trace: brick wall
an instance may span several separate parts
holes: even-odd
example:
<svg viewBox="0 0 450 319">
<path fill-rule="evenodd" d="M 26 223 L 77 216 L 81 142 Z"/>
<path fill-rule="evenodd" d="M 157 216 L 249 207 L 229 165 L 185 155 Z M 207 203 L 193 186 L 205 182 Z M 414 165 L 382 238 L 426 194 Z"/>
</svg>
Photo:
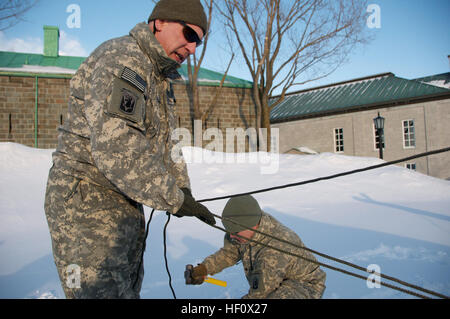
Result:
<svg viewBox="0 0 450 319">
<path fill-rule="evenodd" d="M 34 125 L 34 111 L 35 91 L 34 78 L 9 77 L 1 76 L 0 79 L 0 141 L 11 141 L 31 146 L 34 145 L 33 139 Z"/>
<path fill-rule="evenodd" d="M 0 142 L 15 142 L 30 146 L 35 146 L 35 103 L 36 81 L 34 77 L 2 76 L 0 78 Z M 55 148 L 57 141 L 57 128 L 64 119 L 67 108 L 67 103 L 69 95 L 69 79 L 55 78 L 38 78 L 38 123 L 37 146 L 41 148 Z M 221 92 L 213 111 L 208 119 L 203 125 L 203 131 L 209 128 L 220 128 L 225 140 L 227 128 L 241 128 L 245 129 L 255 126 L 255 107 L 251 97 L 251 89 L 231 88 L 224 87 Z M 193 128 L 193 111 L 190 105 L 186 85 L 175 85 L 175 91 L 177 102 L 177 112 L 179 127 L 183 127 L 192 132 Z M 210 104 L 215 94 L 216 87 L 200 87 L 200 96 L 201 110 L 204 111 Z M 204 145 L 210 141 L 204 141 Z"/>
<path fill-rule="evenodd" d="M 234 145 L 228 149 L 233 152 L 243 148 L 248 151 L 248 140 L 245 141 L 245 145 L 240 145 L 238 139 L 227 141 L 227 129 L 236 129 L 241 128 L 244 130 L 256 127 L 256 121 L 255 106 L 252 98 L 250 89 L 236 88 L 223 88 L 209 116 L 202 124 L 202 135 L 209 129 L 213 129 L 218 128 L 222 134 L 223 140 L 222 148 L 225 152 L 227 149 L 226 143 L 228 142 Z M 175 88 L 175 94 L 177 101 L 177 111 L 179 119 L 179 127 L 187 128 L 193 135 L 194 128 L 193 117 L 193 110 L 189 101 L 189 97 L 186 86 L 177 85 Z M 211 104 L 218 88 L 214 87 L 200 87 L 200 98 L 201 112 L 205 112 Z M 210 139 L 206 136 L 202 137 L 203 147 L 215 140 L 215 137 Z M 222 151 L 221 149 L 215 150 Z"/>
</svg>

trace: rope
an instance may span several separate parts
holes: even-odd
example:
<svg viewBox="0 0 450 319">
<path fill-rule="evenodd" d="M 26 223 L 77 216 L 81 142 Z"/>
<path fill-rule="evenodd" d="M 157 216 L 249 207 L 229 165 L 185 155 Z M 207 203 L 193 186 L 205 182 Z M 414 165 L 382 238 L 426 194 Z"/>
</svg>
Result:
<svg viewBox="0 0 450 319">
<path fill-rule="evenodd" d="M 163 237 L 164 257 L 166 270 L 169 278 L 169 286 L 173 295 L 174 299 L 177 299 L 176 296 L 175 292 L 172 286 L 172 280 L 169 268 L 168 266 L 166 242 L 167 235 L 166 234 L 167 228 L 170 220 L 171 214 L 170 214 L 166 212 L 168 216 L 168 218 L 163 230 Z M 147 221 L 145 236 L 143 241 L 143 245 L 141 253 L 141 257 L 140 264 L 139 264 L 137 276 L 133 285 L 133 289 L 135 287 L 138 281 L 139 277 L 139 271 L 142 266 L 143 263 L 144 253 L 146 249 L 146 241 L 148 237 L 150 223 L 151 223 L 155 209 L 152 209 L 148 222 Z"/>
<path fill-rule="evenodd" d="M 450 151 L 450 147 L 427 152 L 396 160 L 360 169 L 354 170 L 332 175 L 294 183 L 243 193 L 200 200 L 197 202 L 203 202 L 212 201 L 265 192 L 313 183 L 324 180 L 328 180 L 348 175 L 354 174 L 379 168 L 422 157 Z M 235 234 L 234 235 L 263 246 L 307 261 L 332 270 L 340 272 L 347 275 L 362 279 L 367 281 L 369 278 L 349 271 L 313 260 L 297 254 L 274 247 L 264 243 L 260 242 Z M 251 230 L 262 235 L 310 252 L 318 255 L 324 258 L 367 272 L 365 268 L 349 262 L 321 253 L 303 246 L 298 245 L 251 228 Z M 442 298 L 448 299 L 449 297 L 444 295 L 403 281 L 394 277 L 374 272 L 373 274 L 381 277 L 401 284 L 408 287 Z M 169 278 L 169 286 L 172 292 L 174 299 L 176 299 L 175 291 L 172 286 L 172 280 L 168 266 L 166 246 L 166 232 L 168 224 L 170 220 L 170 214 L 167 212 L 168 218 L 163 230 L 164 238 L 164 256 L 166 268 Z M 417 297 L 425 299 L 429 299 L 430 297 L 390 284 L 380 281 L 380 284 L 389 288 Z M 148 228 L 153 215 L 154 209 L 153 209 L 149 220 L 143 246 L 141 262 L 142 262 L 146 239 L 148 235 Z M 231 234 L 223 228 L 211 224 L 210 226 L 226 233 Z M 237 225 L 250 229 L 244 225 L 239 224 L 233 220 L 226 218 L 226 219 Z M 216 217 L 223 220 L 221 216 L 213 214 Z"/>
<path fill-rule="evenodd" d="M 318 182 L 323 180 L 327 180 L 371 170 L 403 162 L 422 157 L 450 151 L 450 147 L 422 153 L 404 158 L 375 165 L 364 168 L 349 171 L 337 174 L 321 177 L 309 180 L 262 189 L 254 191 L 200 200 L 197 202 L 205 202 L 212 201 L 265 192 L 292 187 Z M 349 262 L 321 253 L 305 247 L 299 246 L 271 235 L 265 234 L 256 230 L 250 229 L 258 233 L 281 242 L 289 244 L 297 248 L 303 249 L 320 256 L 357 269 L 367 272 L 365 268 Z M 352 273 L 342 269 L 308 259 L 304 257 L 269 246 L 260 242 L 256 242 L 256 243 L 296 257 L 304 259 L 310 262 L 315 263 L 327 268 L 362 279 L 368 280 L 368 278 L 357 274 Z M 386 279 L 396 282 L 408 287 L 442 298 L 448 299 L 449 297 L 444 295 L 403 281 L 394 277 L 377 273 L 374 274 Z M 382 282 L 379 283 L 385 286 L 420 298 L 430 298 L 423 295 L 395 286 Z M 228 233 L 225 229 L 217 226 L 211 226 L 215 228 Z M 252 242 L 256 241 L 240 236 L 239 236 Z M 220 216 L 213 214 L 217 218 L 224 219 Z M 226 219 L 238 225 L 234 220 Z M 248 228 L 243 225 L 239 225 Z"/>
<path fill-rule="evenodd" d="M 324 180 L 328 180 L 340 177 L 354 174 L 379 168 L 396 164 L 418 158 L 428 156 L 445 152 L 450 151 L 450 147 L 441 149 L 427 152 L 396 160 L 375 165 L 364 168 L 349 171 L 337 174 L 316 178 L 309 180 L 288 184 L 273 187 L 242 193 L 237 194 L 218 197 L 199 200 L 197 202 L 206 202 L 219 200 L 241 196 L 254 194 L 272 191 L 280 189 L 288 188 L 308 184 L 318 182 Z"/>
<path fill-rule="evenodd" d="M 149 230 L 149 226 L 153 217 L 153 216 L 155 209 L 152 209 L 149 219 L 147 223 L 146 230 L 143 242 L 140 261 L 135 281 L 133 285 L 133 287 L 134 289 L 137 283 L 139 278 L 139 276 L 140 270 L 142 266 L 144 257 L 144 253 L 146 249 L 146 241 L 148 237 Z"/>
<path fill-rule="evenodd" d="M 365 268 L 355 264 L 346 261 L 314 250 L 306 247 L 295 244 L 283 239 L 277 237 L 246 226 L 238 223 L 230 218 L 224 218 L 220 216 L 213 214 L 216 217 L 220 218 L 220 219 L 229 221 L 237 225 L 253 231 L 264 236 L 292 246 L 296 248 L 302 249 L 325 258 L 365 272 L 369 272 Z M 375 272 L 373 274 L 381 277 L 388 280 L 396 282 L 400 284 L 441 298 L 448 299 L 449 297 L 439 293 L 411 284 L 394 277 Z M 224 229 L 217 226 L 212 226 L 229 234 L 231 233 Z M 299 257 L 310 262 L 317 263 L 304 257 Z M 262 242 L 251 240 L 251 241 L 264 246 Z M 232 234 L 245 239 L 249 240 L 248 238 L 234 234 Z M 277 248 L 272 248 L 282 252 L 284 252 Z M 333 270 L 336 270 L 340 268 L 333 267 Z M 360 278 L 368 279 L 365 277 L 361 276 Z M 331 268 L 327 266 L 323 267 Z"/>
<path fill-rule="evenodd" d="M 282 253 L 290 255 L 294 257 L 300 258 L 307 261 L 329 269 L 333 270 L 358 278 L 368 281 L 368 277 L 353 273 L 346 270 L 313 260 L 288 251 L 283 250 L 267 244 L 257 241 L 251 239 L 237 234 L 233 234 L 234 235 L 247 240 Z M 389 288 L 424 299 L 430 299 L 430 297 L 396 286 L 380 281 L 380 284 Z M 231 233 L 222 228 L 218 226 L 213 225 L 212 227 L 227 233 L 231 234 Z"/>
<path fill-rule="evenodd" d="M 171 215 L 170 213 L 166 213 L 168 217 L 167 221 L 164 227 L 163 234 L 164 255 L 166 269 L 169 279 L 169 286 L 173 295 L 174 299 L 177 299 L 175 293 L 175 292 L 172 286 L 172 280 L 170 272 L 168 265 L 167 255 L 166 236 L 167 238 L 166 233 L 167 227 L 169 223 Z"/>
</svg>

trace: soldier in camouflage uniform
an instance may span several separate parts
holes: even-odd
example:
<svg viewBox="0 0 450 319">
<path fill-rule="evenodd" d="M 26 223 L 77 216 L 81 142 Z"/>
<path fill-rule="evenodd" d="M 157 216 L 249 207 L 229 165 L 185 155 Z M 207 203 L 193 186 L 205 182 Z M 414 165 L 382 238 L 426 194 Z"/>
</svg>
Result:
<svg viewBox="0 0 450 319">
<path fill-rule="evenodd" d="M 250 287 L 249 292 L 242 298 L 247 299 L 315 299 L 321 298 L 325 289 L 325 281 L 326 275 L 317 264 L 278 251 L 236 236 L 237 235 L 301 256 L 310 260 L 316 261 L 315 257 L 305 250 L 297 248 L 252 231 L 257 230 L 263 233 L 268 234 L 300 246 L 304 246 L 297 234 L 283 225 L 270 215 L 261 211 L 258 202 L 251 196 L 247 195 L 230 199 L 224 209 L 223 214 L 223 223 L 226 230 L 232 234 L 225 235 L 224 246 L 220 250 L 204 259 L 204 261 L 193 269 L 191 284 L 201 284 L 208 274 L 213 275 L 241 261 Z M 234 224 L 231 220 L 239 224 Z"/>
<path fill-rule="evenodd" d="M 171 155 L 173 145 L 170 132 L 176 127 L 175 112 L 175 100 L 171 81 L 180 77 L 176 70 L 188 55 L 194 53 L 207 29 L 206 15 L 199 0 L 161 0 L 155 7 L 147 23 L 139 23 L 130 31 L 129 35 L 107 41 L 97 48 L 80 67 L 71 81 L 68 115 L 64 125 L 59 129 L 58 146 L 53 155 L 53 165 L 49 173 L 45 202 L 45 210 L 51 236 L 55 263 L 67 298 L 138 298 L 143 276 L 142 255 L 145 231 L 144 205 L 179 216 L 194 216 L 210 224 L 215 224 L 214 218 L 207 208 L 195 201 L 192 196 L 185 162 L 172 160 Z M 80 277 L 75 279 L 72 269 L 78 269 Z"/>
</svg>

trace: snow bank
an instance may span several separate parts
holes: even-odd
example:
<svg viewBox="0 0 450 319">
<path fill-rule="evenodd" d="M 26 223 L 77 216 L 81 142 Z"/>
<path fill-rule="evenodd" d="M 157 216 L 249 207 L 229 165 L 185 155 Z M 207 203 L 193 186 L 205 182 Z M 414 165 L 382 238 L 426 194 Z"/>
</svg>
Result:
<svg viewBox="0 0 450 319">
<path fill-rule="evenodd" d="M 391 166 L 375 170 L 322 182 L 255 195 L 263 209 L 297 232 L 305 243 L 310 248 L 366 266 L 374 263 L 379 264 L 384 273 L 450 295 L 450 182 L 430 177 L 396 166 Z M 43 207 L 48 171 L 51 165 L 51 150 L 35 149 L 12 143 L 0 143 L 0 298 L 50 298 L 63 296 L 51 255 L 51 244 Z M 226 154 L 185 147 L 183 152 L 188 161 L 188 168 L 194 196 L 200 199 L 239 193 L 316 178 L 378 164 L 380 159 L 355 157 L 325 153 L 313 155 L 278 155 L 278 170 L 273 174 L 261 174 L 261 166 L 267 164 L 249 161 L 249 156 L 234 156 L 234 160 L 217 162 L 218 158 L 226 158 Z M 229 282 L 226 289 L 210 285 L 192 287 L 184 285 L 183 273 L 185 264 L 200 262 L 223 244 L 223 233 L 213 229 L 193 218 L 172 218 L 168 230 L 168 256 L 175 289 L 179 298 L 240 298 L 248 288 L 241 266 L 231 267 L 216 277 Z M 152 222 L 144 264 L 146 273 L 141 294 L 141 298 L 171 298 L 162 256 L 162 229 L 166 220 L 165 214 L 157 212 Z M 327 270 L 327 288 L 324 298 L 403 298 L 408 296 L 386 288 L 369 289 L 364 281 Z M 220 214 L 227 200 L 204 203 L 211 211 Z M 203 159 L 196 162 L 192 156 Z M 147 219 L 150 210 L 145 208 Z"/>
</svg>

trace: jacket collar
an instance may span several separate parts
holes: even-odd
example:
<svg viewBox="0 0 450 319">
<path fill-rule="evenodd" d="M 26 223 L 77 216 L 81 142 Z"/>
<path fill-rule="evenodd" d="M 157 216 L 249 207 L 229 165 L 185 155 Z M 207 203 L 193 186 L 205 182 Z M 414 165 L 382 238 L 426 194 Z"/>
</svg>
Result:
<svg viewBox="0 0 450 319">
<path fill-rule="evenodd" d="M 178 79 L 181 77 L 177 70 L 181 65 L 173 59 L 169 58 L 164 50 L 154 35 L 151 31 L 148 24 L 143 22 L 138 24 L 130 31 L 130 35 L 136 40 L 139 46 L 148 57 L 156 68 L 157 72 L 164 77 L 172 79 Z"/>
</svg>

